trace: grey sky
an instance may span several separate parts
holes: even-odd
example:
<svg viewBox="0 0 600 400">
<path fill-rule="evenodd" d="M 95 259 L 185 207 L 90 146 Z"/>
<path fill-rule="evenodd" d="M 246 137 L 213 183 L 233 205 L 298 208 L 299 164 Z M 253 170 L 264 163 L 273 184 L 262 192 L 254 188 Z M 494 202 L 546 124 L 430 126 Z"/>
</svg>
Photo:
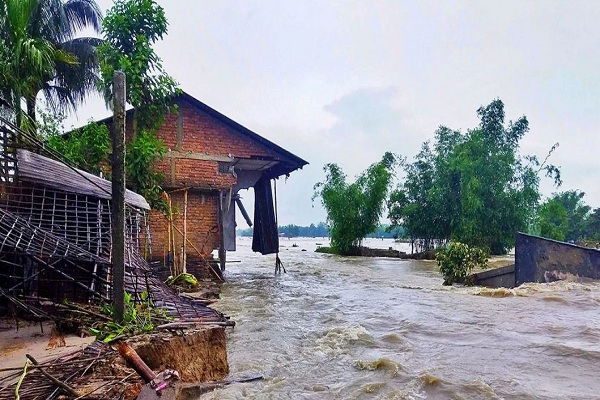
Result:
<svg viewBox="0 0 600 400">
<path fill-rule="evenodd" d="M 564 184 L 559 190 L 578 189 L 586 192 L 585 201 L 593 207 L 600 207 L 600 188 L 598 184 L 600 103 L 600 2 L 590 1 L 285 1 L 215 1 L 175 0 L 159 2 L 165 9 L 170 26 L 168 36 L 156 47 L 167 71 L 178 80 L 182 89 L 233 119 L 310 162 L 303 170 L 293 173 L 287 182 L 278 182 L 279 224 L 308 224 L 326 219 L 320 204 L 311 205 L 312 185 L 323 178 L 322 167 L 326 162 L 337 162 L 351 177 L 379 159 L 388 150 L 413 158 L 424 140 L 429 140 L 439 124 L 463 130 L 477 126 L 476 108 L 498 97 L 504 101 L 508 120 L 527 115 L 531 130 L 522 142 L 522 151 L 543 157 L 555 142 L 561 143 L 550 162 L 561 166 Z M 91 99 L 69 123 L 80 125 L 90 117 L 97 118 L 109 115 L 100 99 Z M 542 186 L 546 196 L 555 190 L 547 180 Z M 105 11 L 113 2 L 97 0 Z"/>
</svg>

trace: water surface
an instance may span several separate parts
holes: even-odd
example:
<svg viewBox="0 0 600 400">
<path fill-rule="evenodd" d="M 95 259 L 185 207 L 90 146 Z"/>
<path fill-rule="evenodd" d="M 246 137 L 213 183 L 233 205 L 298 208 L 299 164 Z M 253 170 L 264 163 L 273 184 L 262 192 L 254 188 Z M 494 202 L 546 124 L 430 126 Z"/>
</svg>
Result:
<svg viewBox="0 0 600 400">
<path fill-rule="evenodd" d="M 228 264 L 221 299 L 213 306 L 236 320 L 236 327 L 228 332 L 228 352 L 232 376 L 261 372 L 267 377 L 264 381 L 234 384 L 204 395 L 201 399 L 600 399 L 600 327 L 599 323 L 600 283 L 555 282 L 548 284 L 527 284 L 513 290 L 480 288 L 444 287 L 435 262 L 376 258 L 344 257 L 315 253 L 316 243 L 327 245 L 327 239 L 282 239 L 280 257 L 288 273 L 274 277 L 274 257 L 251 253 L 251 238 L 238 238 L 238 252 L 228 254 L 228 259 L 241 261 Z M 406 250 L 408 245 L 372 239 L 365 242 L 369 246 Z"/>
</svg>

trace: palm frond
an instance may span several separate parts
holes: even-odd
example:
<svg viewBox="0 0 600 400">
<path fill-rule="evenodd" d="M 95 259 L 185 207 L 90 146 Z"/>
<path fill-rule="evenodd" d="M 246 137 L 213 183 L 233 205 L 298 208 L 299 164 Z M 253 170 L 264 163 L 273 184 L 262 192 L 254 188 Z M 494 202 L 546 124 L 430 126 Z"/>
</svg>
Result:
<svg viewBox="0 0 600 400">
<path fill-rule="evenodd" d="M 96 38 L 74 38 L 82 28 L 91 27 L 97 32 L 101 30 L 102 14 L 95 0 L 0 0 L 0 96 L 15 109 L 17 116 L 21 114 L 22 106 L 27 98 L 27 109 L 31 108 L 39 91 L 43 91 L 50 107 L 55 110 L 74 109 L 84 98 L 87 92 L 97 89 L 99 67 L 96 48 L 102 41 Z M 28 110 L 34 119 L 35 114 Z"/>
<path fill-rule="evenodd" d="M 71 31 L 76 31 L 86 27 L 92 27 L 96 33 L 100 32 L 102 24 L 102 12 L 94 0 L 68 0 L 63 6 L 67 19 L 70 23 Z"/>
<path fill-rule="evenodd" d="M 99 42 L 99 39 L 89 38 L 78 38 L 61 44 L 61 49 L 70 54 L 78 60 L 77 64 L 59 63 L 56 64 L 55 77 L 52 83 L 54 87 L 70 88 L 72 92 L 71 99 L 74 103 L 69 105 L 72 109 L 79 103 L 83 101 L 89 92 L 97 90 L 97 86 L 99 70 L 98 58 L 95 45 Z"/>
<path fill-rule="evenodd" d="M 44 97 L 45 97 L 46 104 L 53 112 L 57 113 L 61 113 L 67 110 L 75 110 L 74 104 L 77 104 L 73 98 L 70 89 L 58 86 L 47 84 L 43 88 Z"/>
</svg>

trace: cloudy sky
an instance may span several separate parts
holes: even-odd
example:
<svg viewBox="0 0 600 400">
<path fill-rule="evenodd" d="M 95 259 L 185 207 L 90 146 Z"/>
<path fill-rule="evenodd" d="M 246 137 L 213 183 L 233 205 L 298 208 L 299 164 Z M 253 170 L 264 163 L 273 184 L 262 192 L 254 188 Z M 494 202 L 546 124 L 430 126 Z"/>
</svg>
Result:
<svg viewBox="0 0 600 400">
<path fill-rule="evenodd" d="M 321 205 L 310 202 L 314 184 L 323 179 L 323 164 L 337 162 L 351 178 L 379 159 L 388 150 L 413 158 L 423 141 L 431 139 L 438 125 L 464 130 L 477 126 L 476 109 L 498 97 L 504 102 L 507 120 L 526 115 L 532 128 L 522 143 L 522 152 L 543 157 L 555 142 L 561 143 L 550 162 L 561 166 L 564 184 L 559 190 L 580 189 L 586 193 L 585 201 L 593 207 L 600 207 L 600 42 L 600 1 L 431 1 L 369 0 L 237 1 L 160 0 L 170 24 L 168 36 L 155 47 L 165 67 L 185 91 L 243 125 L 310 162 L 308 166 L 278 184 L 279 224 L 310 224 L 326 219 Z M 92 99 L 67 123 L 81 126 L 87 119 L 108 116 L 101 99 Z M 546 196 L 555 190 L 548 181 L 541 186 Z M 96 0 L 105 11 L 113 4 L 108 0 Z"/>
</svg>

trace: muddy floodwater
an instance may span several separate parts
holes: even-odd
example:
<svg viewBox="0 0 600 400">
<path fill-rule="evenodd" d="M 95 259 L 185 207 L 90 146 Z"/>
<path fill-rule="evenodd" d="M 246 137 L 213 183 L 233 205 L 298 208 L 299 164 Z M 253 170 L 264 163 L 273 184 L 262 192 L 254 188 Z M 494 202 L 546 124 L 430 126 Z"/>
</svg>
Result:
<svg viewBox="0 0 600 400">
<path fill-rule="evenodd" d="M 233 376 L 262 372 L 267 378 L 263 381 L 234 384 L 204 395 L 202 399 L 586 399 L 600 399 L 600 283 L 555 282 L 550 284 L 527 284 L 513 290 L 477 288 L 444 287 L 435 262 L 374 258 L 343 257 L 314 253 L 317 243 L 327 244 L 327 239 L 282 239 L 280 257 L 288 273 L 274 277 L 274 256 L 263 256 L 250 252 L 251 238 L 238 238 L 238 252 L 228 254 L 228 259 L 241 261 L 228 263 L 222 297 L 214 307 L 231 316 L 238 325 L 228 333 L 229 362 Z M 368 240 L 365 244 L 372 247 L 407 249 L 406 245 L 387 240 Z"/>
</svg>

